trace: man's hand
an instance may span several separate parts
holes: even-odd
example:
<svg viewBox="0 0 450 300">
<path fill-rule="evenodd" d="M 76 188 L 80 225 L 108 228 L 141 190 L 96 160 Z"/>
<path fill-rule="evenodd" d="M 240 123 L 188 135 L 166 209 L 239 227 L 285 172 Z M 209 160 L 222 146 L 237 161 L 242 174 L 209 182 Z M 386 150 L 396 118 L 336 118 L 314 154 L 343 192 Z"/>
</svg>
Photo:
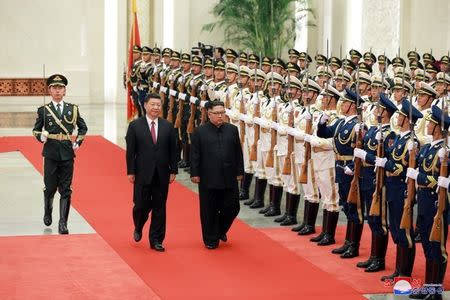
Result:
<svg viewBox="0 0 450 300">
<path fill-rule="evenodd" d="M 238 177 L 237 175 L 237 181 L 242 181 L 243 179 L 243 175 L 239 175 Z"/>
<path fill-rule="evenodd" d="M 47 140 L 49 133 L 48 131 L 44 130 L 43 132 L 42 130 L 41 136 L 40 138 L 41 142 L 45 143 Z"/>
<path fill-rule="evenodd" d="M 176 178 L 176 174 L 171 174 L 170 173 L 169 184 L 173 183 Z"/>
<path fill-rule="evenodd" d="M 198 176 L 194 176 L 196 177 L 191 177 L 191 181 L 192 183 L 196 183 L 196 184 L 200 183 L 200 177 Z"/>
<path fill-rule="evenodd" d="M 135 181 L 135 175 L 127 175 L 128 179 L 130 183 L 134 183 Z"/>
<path fill-rule="evenodd" d="M 79 149 L 79 144 L 76 142 L 75 141 L 72 145 L 73 150 L 75 151 Z"/>
</svg>

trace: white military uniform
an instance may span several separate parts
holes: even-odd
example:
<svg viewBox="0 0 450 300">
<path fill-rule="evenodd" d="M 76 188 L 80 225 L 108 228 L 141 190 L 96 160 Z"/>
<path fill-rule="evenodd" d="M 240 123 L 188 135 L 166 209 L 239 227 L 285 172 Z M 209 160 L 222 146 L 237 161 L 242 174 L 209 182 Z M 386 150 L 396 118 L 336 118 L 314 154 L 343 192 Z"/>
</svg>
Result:
<svg viewBox="0 0 450 300">
<path fill-rule="evenodd" d="M 276 110 L 277 118 L 278 119 L 281 110 L 284 103 L 279 95 L 270 99 L 270 103 L 266 107 L 264 113 L 264 117 L 268 120 L 270 120 L 270 128 L 268 129 L 268 133 L 264 133 L 264 138 L 269 138 L 264 140 L 266 146 L 268 144 L 267 152 L 271 149 L 272 139 L 271 131 L 277 129 L 273 127 L 272 118 L 272 114 L 274 109 Z M 278 186 L 283 186 L 283 182 L 281 176 L 281 174 L 284 162 L 284 159 L 280 159 L 278 153 L 278 138 L 276 145 L 274 148 L 274 156 L 273 158 L 274 162 L 273 167 L 266 167 L 266 172 L 269 185 Z M 285 135 L 286 147 L 287 152 L 287 139 Z M 266 160 L 269 153 L 269 152 L 266 155 Z M 278 131 L 277 134 L 277 139 L 278 137 Z"/>
</svg>

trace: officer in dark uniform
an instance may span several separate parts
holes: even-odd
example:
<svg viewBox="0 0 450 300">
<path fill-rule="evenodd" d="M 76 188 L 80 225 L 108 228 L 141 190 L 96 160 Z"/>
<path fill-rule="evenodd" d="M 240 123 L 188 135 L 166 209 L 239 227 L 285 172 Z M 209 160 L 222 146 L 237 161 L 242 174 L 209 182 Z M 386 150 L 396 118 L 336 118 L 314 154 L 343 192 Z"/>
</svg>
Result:
<svg viewBox="0 0 450 300">
<path fill-rule="evenodd" d="M 366 272 L 376 272 L 385 269 L 385 259 L 388 243 L 387 210 L 386 200 L 381 194 L 379 197 L 380 205 L 380 209 L 377 216 L 371 216 L 370 213 L 373 197 L 375 191 L 376 177 L 376 173 L 374 169 L 375 159 L 379 145 L 379 141 L 383 140 L 384 150 L 387 150 L 393 143 L 396 136 L 394 132 L 390 130 L 390 119 L 397 108 L 395 104 L 391 102 L 386 94 L 382 93 L 380 95 L 378 111 L 379 117 L 379 124 L 373 124 L 365 135 L 363 141 L 363 149 L 354 149 L 354 156 L 361 158 L 364 162 L 361 170 L 360 189 L 361 202 L 365 205 L 368 223 L 372 233 L 371 248 L 371 253 L 369 259 L 363 262 L 358 262 L 357 267 L 364 268 Z M 384 152 L 382 156 L 387 156 Z M 381 169 L 382 173 L 385 170 Z"/>
<path fill-rule="evenodd" d="M 140 46 L 136 45 L 133 48 L 133 63 L 130 74 L 130 78 L 129 79 L 132 87 L 131 96 L 133 100 L 134 105 L 139 115 L 143 112 L 140 108 L 139 99 L 138 85 L 139 77 L 139 71 L 140 65 L 142 60 L 141 59 L 142 50 Z"/>
<path fill-rule="evenodd" d="M 392 145 L 387 149 L 385 158 L 376 157 L 375 162 L 375 166 L 384 168 L 386 172 L 385 186 L 386 199 L 388 204 L 389 224 L 392 239 L 397 246 L 396 253 L 396 262 L 394 274 L 383 276 L 380 280 L 392 280 L 398 276 L 405 276 L 410 277 L 412 272 L 415 255 L 415 245 L 413 232 L 413 228 L 407 231 L 404 229 L 400 229 L 401 218 L 402 218 L 407 189 L 406 178 L 406 172 L 409 162 L 409 151 L 412 147 L 413 143 L 418 144 L 417 139 L 414 143 L 411 139 L 410 122 L 410 107 L 412 111 L 412 123 L 415 124 L 417 120 L 423 117 L 422 113 L 413 106 L 412 109 L 410 102 L 405 98 L 403 98 L 397 121 L 400 132 L 397 136 Z"/>
<path fill-rule="evenodd" d="M 353 159 L 353 151 L 355 147 L 356 125 L 358 124 L 357 111 L 357 104 L 361 105 L 365 101 L 350 89 L 345 89 L 345 95 L 339 100 L 342 101 L 341 112 L 345 117 L 334 123 L 330 126 L 326 126 L 327 115 L 323 114 L 320 118 L 316 136 L 324 138 L 334 138 L 334 146 L 336 154 L 336 183 L 338 183 L 339 199 L 339 205 L 342 206 L 343 211 L 347 218 L 347 227 L 345 241 L 343 246 L 332 251 L 332 253 L 341 255 L 341 258 L 351 258 L 359 255 L 359 244 L 361 237 L 363 225 L 357 205 L 349 203 L 347 201 L 353 175 L 354 164 Z"/>
<path fill-rule="evenodd" d="M 44 157 L 44 216 L 43 221 L 46 226 L 50 226 L 52 222 L 52 211 L 54 195 L 57 189 L 61 195 L 60 202 L 59 234 L 68 234 L 67 223 L 71 200 L 71 195 L 72 191 L 71 186 L 73 174 L 75 151 L 79 148 L 84 138 L 87 131 L 87 127 L 79 111 L 78 106 L 63 101 L 68 81 L 63 75 L 57 74 L 51 76 L 47 80 L 47 85 L 52 98 L 52 102 L 38 108 L 36 121 L 33 130 L 33 134 L 40 142 L 44 143 L 42 154 Z M 77 136 L 73 142 L 71 134 L 77 127 Z"/>
<path fill-rule="evenodd" d="M 150 84 L 152 72 L 153 70 L 151 60 L 152 49 L 147 46 L 142 46 L 142 59 L 140 62 L 137 75 L 138 77 L 138 81 L 137 85 L 138 91 L 138 104 L 139 102 L 138 111 L 138 117 L 145 115 L 145 110 L 144 105 L 145 99 L 149 91 Z"/>
<path fill-rule="evenodd" d="M 408 168 L 406 176 L 415 180 L 418 187 L 417 191 L 418 217 L 420 221 L 420 228 L 422 239 L 422 245 L 426 260 L 426 265 L 425 286 L 434 285 L 435 289 L 433 294 L 433 289 L 424 289 L 419 293 L 410 297 L 416 299 L 442 299 L 442 285 L 446 271 L 448 255 L 446 251 L 446 244 L 448 232 L 448 219 L 446 218 L 448 211 L 448 201 L 446 192 L 445 207 L 443 214 L 441 227 L 443 232 L 439 242 L 430 241 L 430 236 L 435 216 L 437 212 L 438 194 L 436 190 L 438 178 L 440 172 L 441 160 L 444 156 L 449 154 L 444 149 L 444 137 L 442 129 L 447 131 L 450 124 L 450 119 L 446 112 L 443 117 L 442 111 L 438 106 L 432 106 L 432 114 L 428 116 L 427 134 L 432 135 L 432 142 L 424 146 L 420 151 L 417 158 L 417 169 Z"/>
</svg>

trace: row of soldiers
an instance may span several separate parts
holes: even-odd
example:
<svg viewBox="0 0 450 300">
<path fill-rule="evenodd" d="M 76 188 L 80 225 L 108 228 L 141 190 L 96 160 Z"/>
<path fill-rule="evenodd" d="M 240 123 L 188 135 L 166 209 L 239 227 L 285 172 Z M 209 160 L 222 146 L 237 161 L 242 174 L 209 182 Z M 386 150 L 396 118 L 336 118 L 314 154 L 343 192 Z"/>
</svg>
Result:
<svg viewBox="0 0 450 300">
<path fill-rule="evenodd" d="M 162 51 L 143 47 L 143 53 L 149 52 L 152 59 L 137 61 L 130 79 L 139 97 L 142 91 L 160 92 L 163 100 L 163 117 L 174 123 L 178 129 L 181 148 L 180 167 L 188 168 L 190 136 L 196 126 L 207 121 L 204 105 L 208 101 L 224 101 L 228 121 L 239 128 L 245 163 L 245 173 L 239 196 L 241 200 L 249 199 L 249 186 L 255 181 L 254 197 L 244 203 L 253 208 L 261 208 L 260 212 L 266 216 L 280 216 L 274 220 L 282 225 L 297 225 L 297 214 L 301 193 L 304 199 L 303 222 L 291 229 L 303 236 L 314 234 L 319 207 L 323 210 L 322 232 L 310 240 L 321 246 L 335 244 L 335 231 L 341 209 L 347 218 L 345 243 L 331 252 L 345 259 L 358 256 L 363 226 L 366 219 L 372 233 L 370 258 L 357 264 L 368 273 L 384 270 L 389 231 L 397 248 L 395 272 L 388 276 L 383 276 L 381 280 L 391 280 L 399 276 L 411 276 L 415 257 L 415 243 L 412 210 L 414 203 L 418 204 L 417 224 L 426 258 L 425 284 L 441 286 L 445 274 L 447 259 L 446 251 L 448 202 L 446 190 L 449 186 L 450 180 L 440 169 L 447 166 L 447 131 L 450 119 L 446 111 L 450 82 L 448 56 L 444 56 L 438 65 L 430 53 L 423 56 L 424 68 L 417 53 L 413 51 L 408 54 L 409 68 L 401 57 L 397 56 L 391 61 L 384 55 L 378 56 L 379 72 L 374 72 L 375 55 L 351 50 L 349 61 L 316 55 L 317 68 L 315 74 L 310 73 L 311 56 L 293 49 L 289 50 L 289 62 L 245 53 L 238 54 L 232 49 L 226 50 L 226 59 L 181 53 L 167 48 Z M 413 297 L 432 299 L 439 299 L 440 293 L 430 294 L 428 289 Z M 281 215 L 281 200 L 284 192 L 286 196 L 285 214 Z M 437 217 L 439 230 L 430 236 Z M 264 200 L 268 185 L 269 201 Z"/>
</svg>

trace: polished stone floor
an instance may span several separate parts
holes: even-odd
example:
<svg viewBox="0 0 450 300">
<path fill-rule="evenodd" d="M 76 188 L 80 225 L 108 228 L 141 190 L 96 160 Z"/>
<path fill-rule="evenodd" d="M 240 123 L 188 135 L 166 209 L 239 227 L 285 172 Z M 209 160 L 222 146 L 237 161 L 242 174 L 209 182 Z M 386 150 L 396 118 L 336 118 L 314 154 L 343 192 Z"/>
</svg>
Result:
<svg viewBox="0 0 450 300">
<path fill-rule="evenodd" d="M 42 223 L 42 190 L 43 184 L 41 176 L 19 152 L 0 153 L 0 236 L 52 234 L 57 233 L 57 220 L 53 222 L 53 226 L 46 229 Z M 126 115 L 126 106 L 122 104 L 106 103 L 108 104 L 98 104 L 80 105 L 80 111 L 89 128 L 88 135 L 100 135 L 125 149 L 125 136 L 127 128 Z M 241 205 L 241 210 L 238 217 L 253 227 L 264 227 L 279 226 L 273 222 L 274 217 L 264 217 L 255 210 L 249 209 L 246 205 Z M 0 127 L 0 136 L 30 136 L 33 125 L 32 118 L 26 117 L 20 123 L 14 122 L 4 123 L 13 125 Z M 72 207 L 70 219 L 70 227 L 71 233 L 90 233 L 94 232 L 87 222 Z M 32 105 L 13 105 L 0 102 L 0 113 L 13 113 L 17 112 L 24 113 L 31 113 L 36 111 L 36 107 Z M 191 183 L 188 172 L 180 170 L 177 180 L 184 185 L 197 192 L 197 187 Z M 379 300 L 386 299 L 405 299 L 405 297 L 395 297 L 391 295 L 366 295 L 367 298 Z M 303 214 L 302 204 L 298 213 L 298 220 Z M 58 201 L 55 200 L 54 211 L 58 212 Z M 321 213 L 319 213 L 317 224 L 321 225 Z M 340 224 L 346 221 L 341 213 Z M 268 199 L 268 191 L 266 191 L 266 203 Z M 282 206 L 284 210 L 284 196 Z M 253 184 L 251 190 L 253 195 Z"/>
</svg>

